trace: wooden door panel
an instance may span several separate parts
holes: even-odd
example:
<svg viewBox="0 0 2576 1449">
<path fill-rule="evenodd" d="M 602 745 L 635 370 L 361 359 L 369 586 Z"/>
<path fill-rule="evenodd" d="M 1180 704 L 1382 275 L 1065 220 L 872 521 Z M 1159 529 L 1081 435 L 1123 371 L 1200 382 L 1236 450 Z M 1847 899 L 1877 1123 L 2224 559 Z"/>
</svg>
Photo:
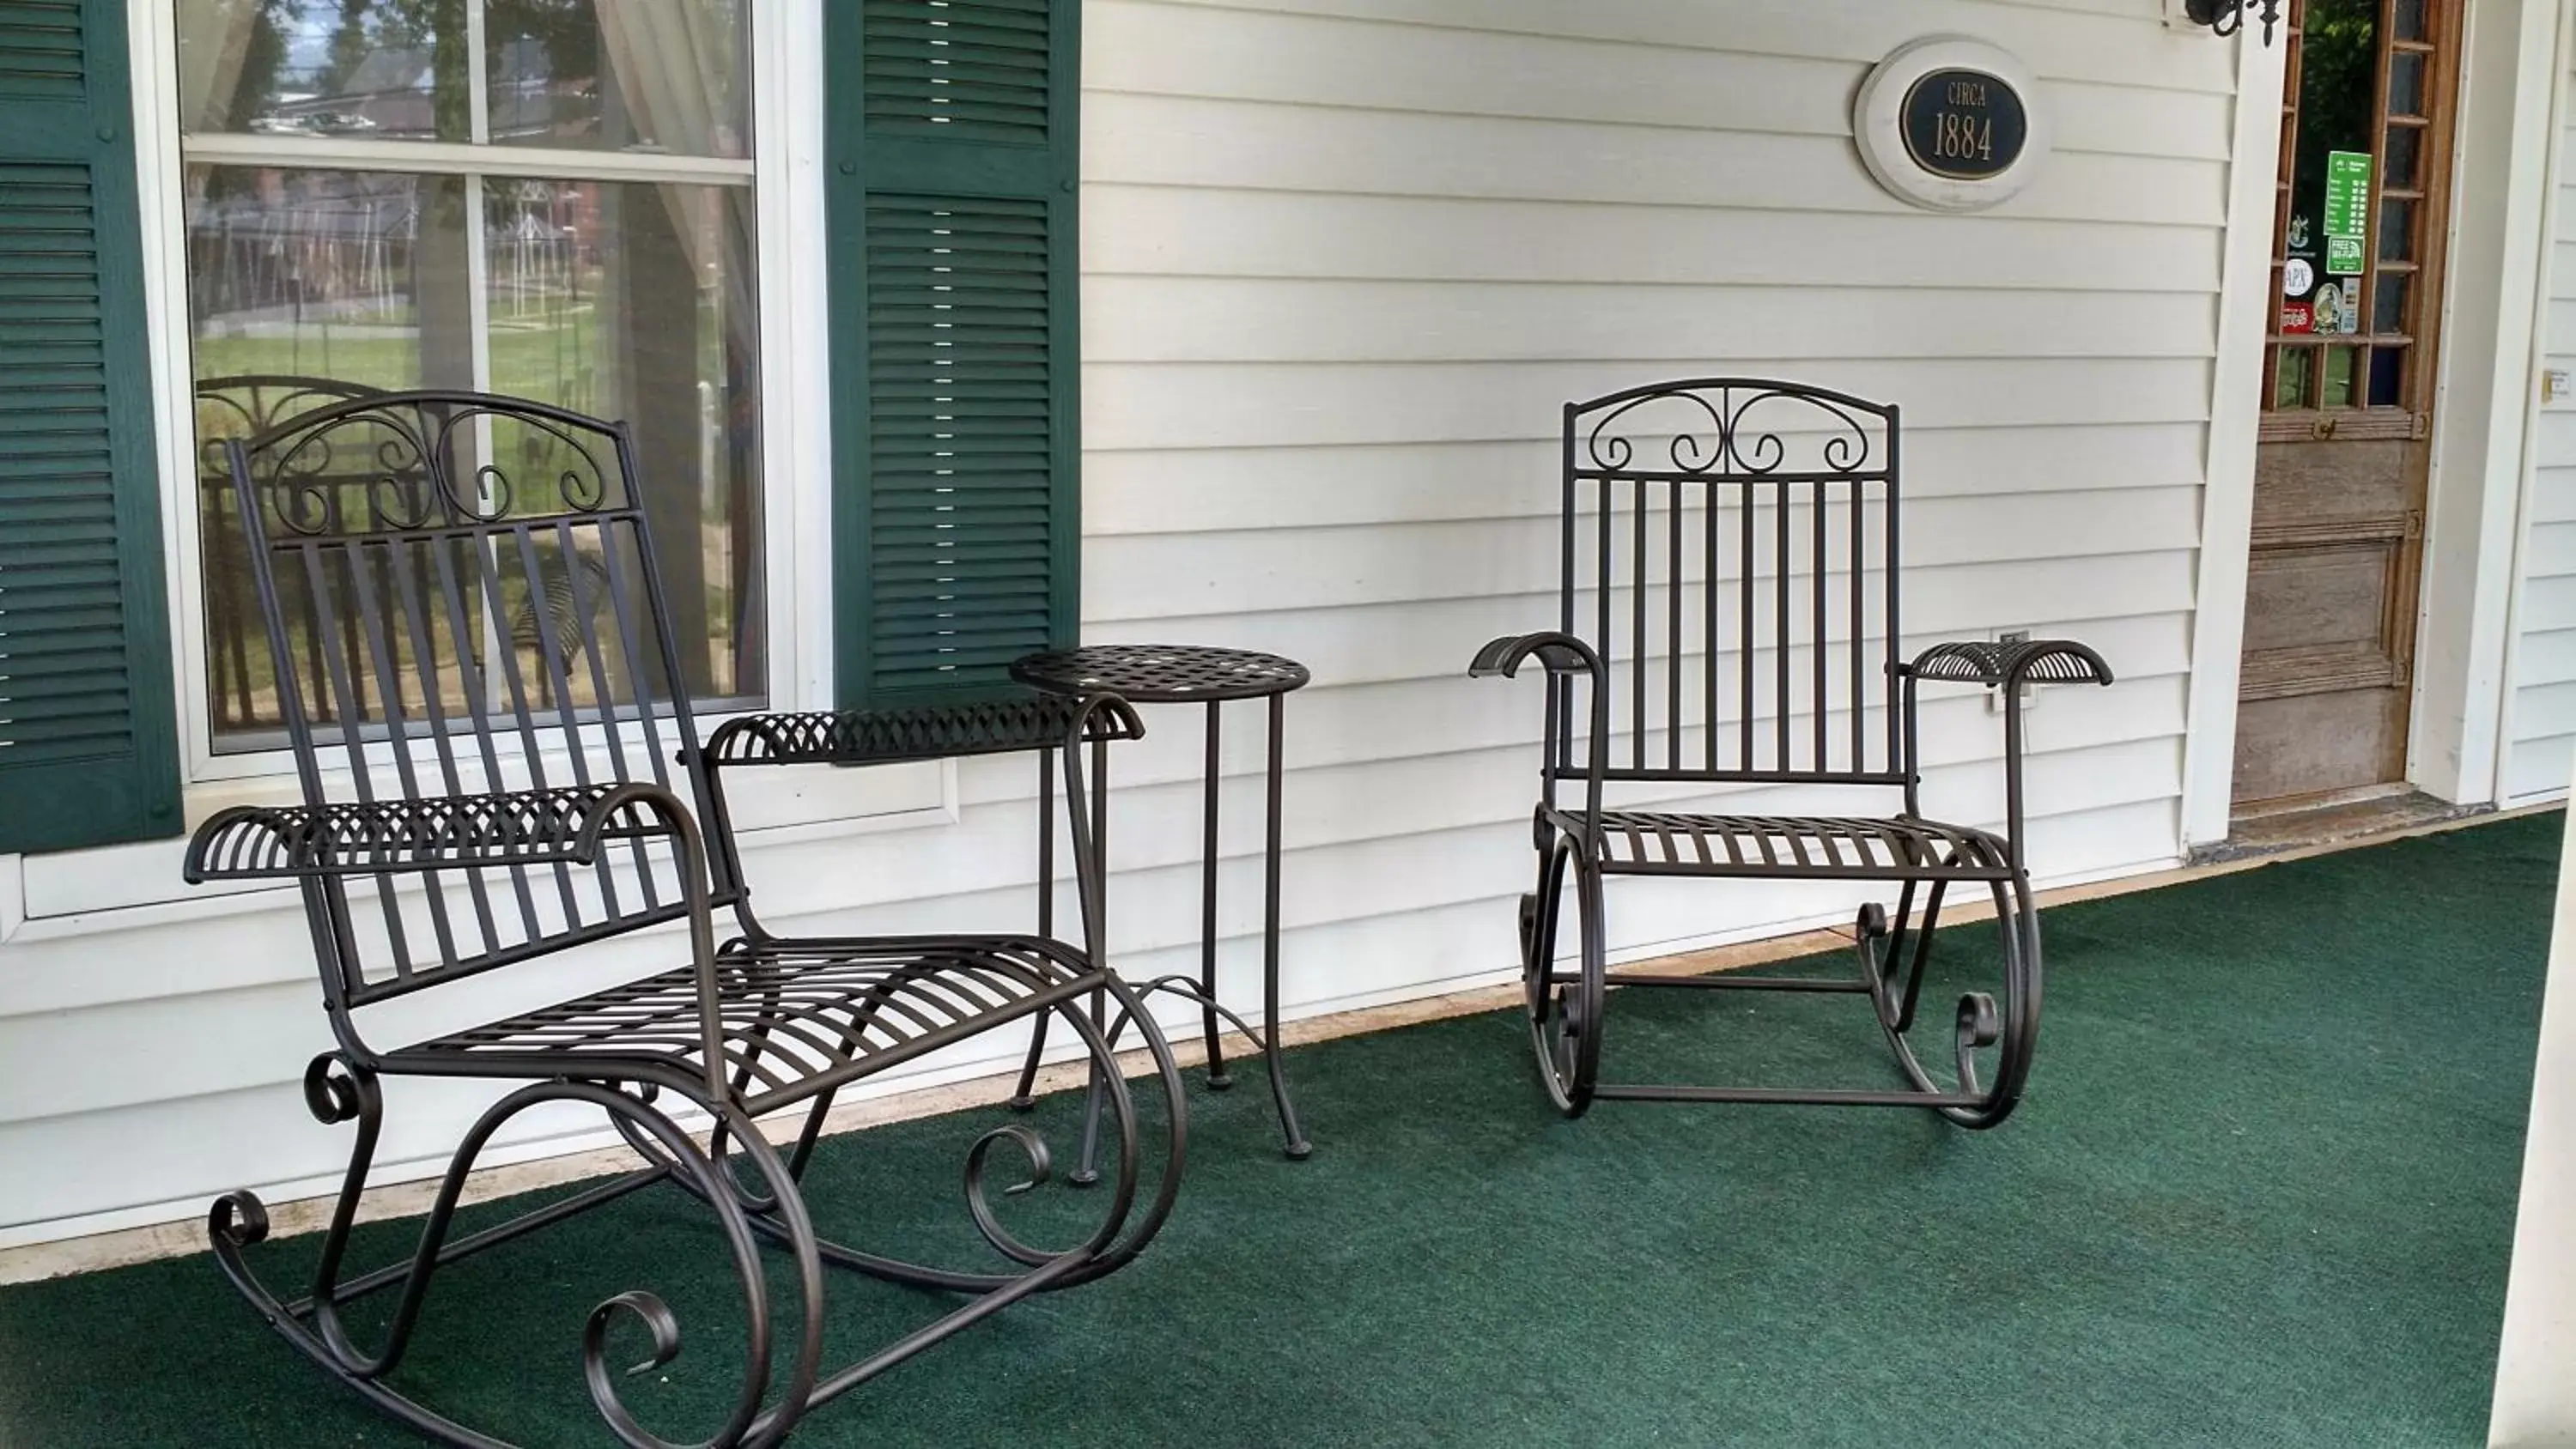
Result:
<svg viewBox="0 0 2576 1449">
<path fill-rule="evenodd" d="M 2387 626 L 2398 559 L 2392 541 L 2375 539 L 2276 549 L 2257 557 L 2250 572 L 2244 645 L 2249 686 L 2256 661 L 2269 656 L 2339 649 L 2363 649 L 2395 658 Z"/>
<path fill-rule="evenodd" d="M 2399 689 L 2370 690 L 2247 700 L 2241 703 L 2233 789 L 2239 801 L 2264 800 L 2375 785 L 2402 773 L 2407 694 Z"/>
<path fill-rule="evenodd" d="M 2415 507 L 2414 461 L 2420 445 L 2405 441 L 2320 441 L 2264 444 L 2259 449 L 2253 518 L 2259 546 L 2264 530 L 2294 527 L 2319 519 L 2343 517 L 2401 517 Z"/>
</svg>

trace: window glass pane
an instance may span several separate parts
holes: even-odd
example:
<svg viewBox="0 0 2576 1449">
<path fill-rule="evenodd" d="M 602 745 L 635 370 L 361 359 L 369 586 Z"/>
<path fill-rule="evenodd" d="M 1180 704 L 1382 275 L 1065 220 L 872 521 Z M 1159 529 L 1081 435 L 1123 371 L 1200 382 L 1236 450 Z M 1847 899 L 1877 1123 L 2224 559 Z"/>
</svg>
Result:
<svg viewBox="0 0 2576 1449">
<path fill-rule="evenodd" d="M 198 508 L 210 718 L 218 751 L 276 747 L 282 723 L 275 677 L 221 449 L 222 439 L 250 435 L 309 409 L 376 389 L 472 385 L 466 191 L 463 177 L 200 166 L 185 171 L 186 237 L 196 425 L 201 459 Z M 337 717 L 321 686 L 331 676 L 324 653 L 356 650 L 355 612 L 341 599 L 333 613 L 352 625 L 344 638 L 301 637 L 292 643 L 306 658 L 310 713 L 325 723 Z M 369 483 L 354 470 L 347 478 L 319 477 L 318 488 L 360 499 Z M 375 719 L 377 702 L 360 697 L 356 713 Z M 350 676 L 363 697 L 369 681 Z"/>
<path fill-rule="evenodd" d="M 749 188 L 493 178 L 485 182 L 492 389 L 633 424 L 657 556 L 691 693 L 700 706 L 759 697 L 765 681 L 760 533 L 757 348 L 752 197 Z M 529 459 L 530 477 L 542 476 L 541 460 Z"/>
<path fill-rule="evenodd" d="M 747 14 L 746 0 L 490 0 L 485 25 L 491 140 L 496 143 L 582 149 L 630 150 L 724 158 L 749 157 Z"/>
<path fill-rule="evenodd" d="M 176 0 L 182 131 L 337 137 L 370 140 L 429 139 L 464 142 L 472 137 L 464 0 Z"/>
<path fill-rule="evenodd" d="M 2423 41 L 2428 38 L 2426 29 L 2427 13 L 2426 0 L 2396 0 L 2394 33 L 2400 40 Z"/>
</svg>

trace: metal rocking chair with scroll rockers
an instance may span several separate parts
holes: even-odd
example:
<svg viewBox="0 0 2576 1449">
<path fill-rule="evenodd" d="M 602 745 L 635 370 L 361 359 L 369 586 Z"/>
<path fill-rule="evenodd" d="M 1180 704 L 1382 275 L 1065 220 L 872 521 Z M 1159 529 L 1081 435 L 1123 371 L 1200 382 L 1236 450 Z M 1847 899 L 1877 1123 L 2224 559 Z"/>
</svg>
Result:
<svg viewBox="0 0 2576 1449">
<path fill-rule="evenodd" d="M 354 1152 L 309 1295 L 288 1302 L 258 1279 L 246 1252 L 268 1234 L 265 1208 L 245 1191 L 215 1201 L 209 1229 L 223 1272 L 289 1342 L 376 1406 L 442 1443 L 496 1445 L 394 1387 L 431 1278 L 453 1261 L 660 1182 L 678 1186 L 718 1230 L 720 1272 L 742 1293 L 740 1385 L 723 1368 L 722 1422 L 686 1436 L 710 1445 L 775 1445 L 804 1413 L 1018 1299 L 1100 1278 L 1132 1260 L 1164 1222 L 1180 1177 L 1184 1127 L 1180 1080 L 1152 1018 L 1090 949 L 1039 932 L 782 939 L 752 914 L 723 788 L 735 771 L 799 763 L 861 764 L 1007 751 L 1061 752 L 1085 938 L 1102 906 L 1082 756 L 1142 728 L 1116 697 L 866 714 L 758 715 L 728 720 L 701 743 L 659 583 L 628 430 L 547 406 L 468 393 L 413 391 L 318 406 L 228 448 L 228 466 L 271 655 L 268 708 L 292 744 L 303 803 L 225 810 L 197 831 L 186 860 L 190 880 L 292 880 L 303 893 L 336 1049 L 314 1059 L 304 1077 L 307 1105 L 326 1124 L 355 1122 Z M 1094 1063 L 1086 1121 L 1114 1125 L 1106 1183 L 1089 1195 L 1018 1197 L 1008 1225 L 986 1176 L 1020 1155 L 1032 1187 L 1050 1176 L 1045 1140 L 1023 1118 L 982 1133 L 964 1155 L 965 1259 L 936 1265 L 819 1238 L 800 1185 L 835 1093 L 886 1068 L 1051 1014 L 1064 1018 Z M 517 1083 L 465 1133 L 409 1260 L 371 1272 L 344 1272 L 343 1257 L 386 1113 L 386 1080 L 424 1076 Z M 497 1130 L 543 1103 L 598 1109 L 642 1158 L 642 1167 L 468 1236 L 450 1232 L 464 1178 Z M 673 1361 L 680 1325 L 662 1298 L 639 1287 L 600 1301 L 579 1336 L 579 1361 L 594 1405 L 624 1444 L 665 1444 L 642 1420 L 686 1413 L 611 1371 L 611 1355 Z M 829 1377 L 820 1374 L 824 1266 L 938 1291 L 940 1315 Z M 492 976 L 576 948 L 615 952 L 649 974 L 526 1010 L 535 979 Z M 1115 1067 L 1111 1001 L 1149 1046 L 1168 1106 L 1158 1129 Z M 507 622 L 542 591 L 571 595 L 560 626 L 520 632 Z M 373 1347 L 347 1317 L 354 1301 L 396 1289 Z M 417 1024 L 428 1010 L 483 1024 L 436 1034 L 389 1025 L 385 1011 Z M 471 979 L 521 993 L 506 1010 L 476 1005 Z M 792 1147 L 776 1150 L 758 1123 L 791 1110 Z"/>
<path fill-rule="evenodd" d="M 2024 853 L 2022 688 L 2033 683 L 2111 682 L 2111 670 L 2091 648 L 2067 640 L 1939 643 L 1905 660 L 1899 614 L 1899 420 L 1897 407 L 1791 382 L 1726 378 L 1657 383 L 1566 406 L 1563 427 L 1563 557 L 1558 630 L 1493 640 L 1473 660 L 1472 675 L 1512 675 L 1534 657 L 1547 672 L 1536 892 L 1521 898 L 1520 935 L 1530 1031 L 1547 1091 L 1569 1116 L 1607 1099 L 1923 1106 L 1967 1127 L 1992 1127 L 2012 1112 L 2030 1067 L 2040 1010 L 2040 937 Z M 1906 1083 L 1889 1089 L 1603 1084 L 1600 1068 L 1612 987 L 1840 992 L 1868 997 Z M 1681 975 L 1607 969 L 1604 881 L 1609 875 L 1863 882 L 1896 888 L 1894 918 L 1875 900 L 1859 909 L 1855 976 Z M 2005 833 L 1936 822 L 1920 814 L 1916 701 L 1924 680 L 2002 690 Z M 1939 914 L 1952 887 L 1991 894 L 2002 958 L 2001 998 L 1966 993 L 1956 1008 L 1952 1081 L 1937 1080 L 1908 1043 Z M 1873 787 L 1902 806 L 1887 816 L 1702 813 L 1696 800 L 1718 790 L 1802 790 Z M 1576 905 L 1574 949 L 1557 959 L 1564 902 Z"/>
</svg>

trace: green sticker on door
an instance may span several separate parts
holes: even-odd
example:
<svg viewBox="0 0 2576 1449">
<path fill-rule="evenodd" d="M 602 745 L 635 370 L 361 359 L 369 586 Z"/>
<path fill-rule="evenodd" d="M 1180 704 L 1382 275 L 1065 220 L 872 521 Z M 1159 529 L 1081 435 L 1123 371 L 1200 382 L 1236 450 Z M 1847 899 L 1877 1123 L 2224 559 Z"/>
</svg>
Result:
<svg viewBox="0 0 2576 1449">
<path fill-rule="evenodd" d="M 2324 272 L 2340 277 L 2364 272 L 2373 156 L 2365 152 L 2331 151 L 2327 155 L 2326 182 L 2322 229 L 2326 245 Z"/>
</svg>

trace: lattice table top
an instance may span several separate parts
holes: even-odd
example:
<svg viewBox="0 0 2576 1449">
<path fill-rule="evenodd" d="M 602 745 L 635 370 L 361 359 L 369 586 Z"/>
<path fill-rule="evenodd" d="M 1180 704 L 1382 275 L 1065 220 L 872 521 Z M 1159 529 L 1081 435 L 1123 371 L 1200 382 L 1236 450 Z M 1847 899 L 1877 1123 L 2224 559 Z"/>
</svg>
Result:
<svg viewBox="0 0 2576 1449">
<path fill-rule="evenodd" d="M 1111 691 L 1134 703 L 1153 704 L 1243 700 L 1283 694 L 1306 685 L 1312 677 L 1306 667 L 1285 657 L 1252 651 L 1190 645 L 1099 645 L 1022 657 L 1011 666 L 1012 678 L 1039 689 L 1070 696 Z"/>
</svg>

